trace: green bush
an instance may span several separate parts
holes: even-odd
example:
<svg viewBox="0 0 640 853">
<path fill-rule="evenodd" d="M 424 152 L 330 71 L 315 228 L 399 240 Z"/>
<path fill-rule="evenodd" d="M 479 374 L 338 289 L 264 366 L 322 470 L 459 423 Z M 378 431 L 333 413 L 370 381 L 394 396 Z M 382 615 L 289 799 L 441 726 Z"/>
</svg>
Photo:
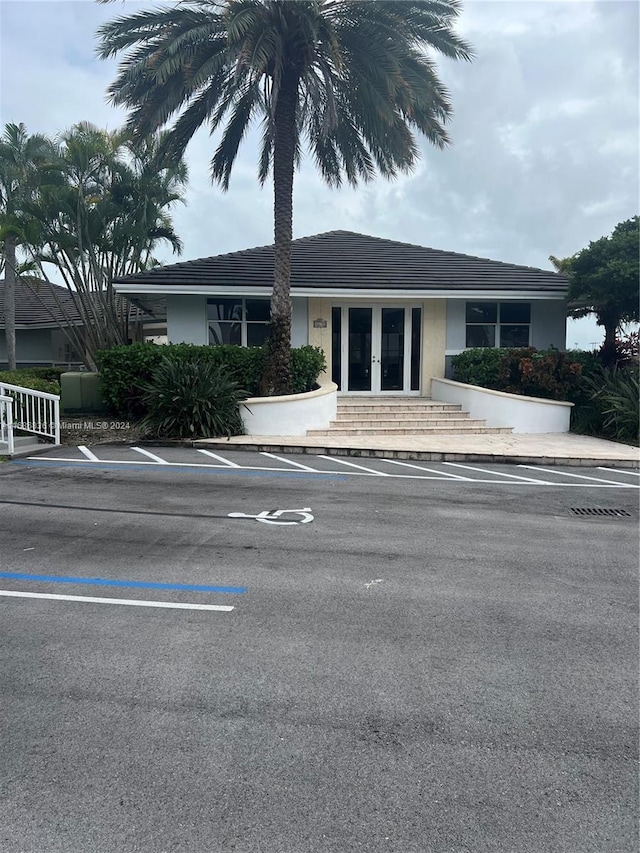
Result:
<svg viewBox="0 0 640 853">
<path fill-rule="evenodd" d="M 637 445 L 639 441 L 640 429 L 640 377 L 636 366 L 606 368 L 600 366 L 584 377 L 580 390 L 582 395 L 575 405 L 571 429 L 575 432 L 600 436 L 606 438 Z"/>
<path fill-rule="evenodd" d="M 317 378 L 326 368 L 326 360 L 323 352 L 320 348 L 308 345 L 291 350 L 291 369 L 293 393 L 302 393 L 313 390 L 317 384 Z"/>
<path fill-rule="evenodd" d="M 38 370 L 49 370 L 49 368 L 28 368 L 12 371 L 0 371 L 0 382 L 4 382 L 37 391 L 58 395 L 60 394 L 60 385 L 59 381 L 51 380 L 34 375 L 33 371 Z"/>
<path fill-rule="evenodd" d="M 578 384 L 582 369 L 580 364 L 572 362 L 565 353 L 554 349 L 539 352 L 534 348 L 508 350 L 501 358 L 498 373 L 499 390 L 510 393 L 555 400 L 567 400 L 570 391 Z"/>
<path fill-rule="evenodd" d="M 508 350 L 488 347 L 486 348 L 472 348 L 452 357 L 453 378 L 457 381 L 481 387 L 496 389 L 501 358 Z"/>
<path fill-rule="evenodd" d="M 241 434 L 244 430 L 237 403 L 247 396 L 226 368 L 209 360 L 186 357 L 163 356 L 160 362 L 153 372 L 151 380 L 141 386 L 143 404 L 147 412 L 142 424 L 157 436 L 173 438 L 205 438 Z"/>
<path fill-rule="evenodd" d="M 147 410 L 142 398 L 142 386 L 149 383 L 155 370 L 163 358 L 193 361 L 224 367 L 230 376 L 251 396 L 257 396 L 264 363 L 264 349 L 259 347 L 245 348 L 231 345 L 201 346 L 186 344 L 157 345 L 152 343 L 136 343 L 98 352 L 95 359 L 102 379 L 102 393 L 105 401 L 111 410 L 119 416 L 134 419 L 143 417 Z M 291 351 L 292 379 L 294 393 L 300 393 L 314 388 L 318 376 L 326 366 L 324 355 L 320 349 L 308 345 Z"/>
<path fill-rule="evenodd" d="M 566 400 L 578 383 L 582 367 L 567 354 L 555 349 L 539 351 L 534 348 L 473 348 L 454 356 L 452 360 L 454 380 L 482 387 L 511 393 L 557 400 Z"/>
</svg>

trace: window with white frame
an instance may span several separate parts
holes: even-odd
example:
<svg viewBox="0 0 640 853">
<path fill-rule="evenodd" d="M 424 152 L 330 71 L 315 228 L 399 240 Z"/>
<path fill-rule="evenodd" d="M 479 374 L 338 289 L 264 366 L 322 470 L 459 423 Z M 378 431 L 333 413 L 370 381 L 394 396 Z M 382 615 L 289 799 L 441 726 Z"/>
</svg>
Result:
<svg viewBox="0 0 640 853">
<path fill-rule="evenodd" d="M 469 348 L 476 347 L 526 347 L 530 345 L 531 309 L 530 303 L 466 302 L 466 341 L 465 346 Z"/>
<path fill-rule="evenodd" d="M 262 346 L 269 334 L 270 299 L 219 298 L 207 300 L 208 336 L 210 345 L 229 344 L 244 346 Z"/>
</svg>

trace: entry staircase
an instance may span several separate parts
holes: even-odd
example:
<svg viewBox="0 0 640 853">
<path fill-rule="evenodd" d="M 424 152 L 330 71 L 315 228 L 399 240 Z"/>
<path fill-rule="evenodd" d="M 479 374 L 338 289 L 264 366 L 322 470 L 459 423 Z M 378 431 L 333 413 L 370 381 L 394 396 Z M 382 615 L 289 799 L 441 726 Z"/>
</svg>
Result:
<svg viewBox="0 0 640 853">
<path fill-rule="evenodd" d="M 474 419 L 457 404 L 448 403 L 421 397 L 395 397 L 391 396 L 375 397 L 358 397 L 340 396 L 338 401 L 336 420 L 332 421 L 328 429 L 312 429 L 307 431 L 308 436 L 375 436 L 453 434 L 510 434 L 513 430 L 508 427 L 487 427 L 484 420 Z"/>
<path fill-rule="evenodd" d="M 10 456 L 24 455 L 43 449 L 44 442 L 49 447 L 60 444 L 60 396 L 0 382 L 0 456 Z"/>
</svg>

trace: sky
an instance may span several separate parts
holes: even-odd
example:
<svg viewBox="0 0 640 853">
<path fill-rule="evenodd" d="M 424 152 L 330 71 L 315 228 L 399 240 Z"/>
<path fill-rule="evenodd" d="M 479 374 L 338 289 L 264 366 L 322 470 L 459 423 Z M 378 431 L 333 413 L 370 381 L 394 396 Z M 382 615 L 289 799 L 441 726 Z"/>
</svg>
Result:
<svg viewBox="0 0 640 853">
<path fill-rule="evenodd" d="M 304 158 L 294 183 L 294 238 L 341 229 L 550 270 L 549 256 L 567 257 L 612 231 L 616 224 L 639 213 L 639 3 L 629 0 L 465 0 L 455 30 L 472 44 L 476 58 L 470 63 L 437 58 L 439 74 L 451 94 L 455 116 L 448 126 L 453 145 L 442 152 L 421 141 L 422 158 L 414 172 L 391 183 L 382 178 L 356 189 L 328 189 L 314 169 L 312 158 Z M 90 0 L 0 0 L 0 124 L 24 122 L 29 133 L 55 134 L 82 120 L 113 130 L 124 124 L 125 112 L 109 105 L 105 92 L 115 76 L 118 62 L 97 60 L 95 31 L 103 21 L 159 3 L 125 0 L 102 6 Z M 217 141 L 202 128 L 186 150 L 190 177 L 185 206 L 176 207 L 173 220 L 185 247 L 179 259 L 169 249 L 156 253 L 165 264 L 273 243 L 272 187 L 257 183 L 257 134 L 250 133 L 241 149 L 227 194 L 211 184 L 208 167 Z M 591 318 L 568 322 L 567 347 L 591 348 L 600 344 L 604 335 Z"/>
</svg>

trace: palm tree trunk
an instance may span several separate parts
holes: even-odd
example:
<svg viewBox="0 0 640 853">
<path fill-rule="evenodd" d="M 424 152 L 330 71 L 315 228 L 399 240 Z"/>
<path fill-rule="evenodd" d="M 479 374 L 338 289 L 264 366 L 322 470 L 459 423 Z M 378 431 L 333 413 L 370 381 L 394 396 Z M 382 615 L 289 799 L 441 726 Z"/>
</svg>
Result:
<svg viewBox="0 0 640 853">
<path fill-rule="evenodd" d="M 296 141 L 296 110 L 298 90 L 298 76 L 288 71 L 282 77 L 276 105 L 274 120 L 274 281 L 270 311 L 270 332 L 266 350 L 265 366 L 261 382 L 261 393 L 265 395 L 281 395 L 290 394 L 292 390 L 290 361 L 291 339 L 291 301 L 290 294 L 293 182 Z"/>
<path fill-rule="evenodd" d="M 15 318 L 15 294 L 16 272 L 16 238 L 12 234 L 5 237 L 5 275 L 4 298 L 5 329 L 8 370 L 16 370 L 16 341 Z"/>
</svg>

